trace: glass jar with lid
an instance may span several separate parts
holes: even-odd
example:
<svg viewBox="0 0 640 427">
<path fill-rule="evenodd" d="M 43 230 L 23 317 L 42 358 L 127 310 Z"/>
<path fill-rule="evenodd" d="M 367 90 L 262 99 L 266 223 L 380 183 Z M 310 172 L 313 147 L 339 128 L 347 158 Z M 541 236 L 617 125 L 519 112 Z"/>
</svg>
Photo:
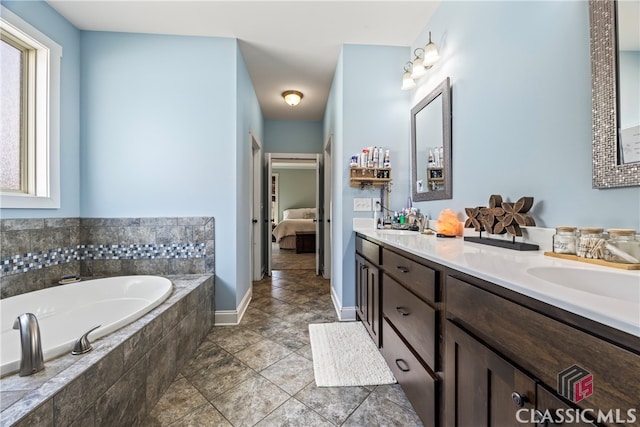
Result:
<svg viewBox="0 0 640 427">
<path fill-rule="evenodd" d="M 553 237 L 553 253 L 570 254 L 576 254 L 576 227 L 571 227 L 564 226 L 560 227 L 556 227 L 556 233 Z"/>
<path fill-rule="evenodd" d="M 636 232 L 632 229 L 608 229 L 609 239 L 606 243 L 604 252 L 605 260 L 623 263 L 640 263 L 640 242 L 636 238 Z"/>
<path fill-rule="evenodd" d="M 605 242 L 603 234 L 604 228 L 586 227 L 579 229 L 579 235 L 577 239 L 576 250 L 576 255 L 580 257 L 595 259 L 600 259 L 604 258 L 604 254 Z"/>
</svg>

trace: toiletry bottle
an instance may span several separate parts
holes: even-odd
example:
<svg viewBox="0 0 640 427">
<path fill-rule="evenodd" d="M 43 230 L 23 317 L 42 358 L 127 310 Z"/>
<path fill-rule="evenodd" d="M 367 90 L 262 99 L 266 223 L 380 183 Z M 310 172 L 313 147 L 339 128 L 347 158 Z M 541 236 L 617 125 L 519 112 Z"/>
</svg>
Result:
<svg viewBox="0 0 640 427">
<path fill-rule="evenodd" d="M 390 151 L 388 150 L 385 151 L 384 162 L 384 167 L 386 168 L 390 168 Z"/>
</svg>

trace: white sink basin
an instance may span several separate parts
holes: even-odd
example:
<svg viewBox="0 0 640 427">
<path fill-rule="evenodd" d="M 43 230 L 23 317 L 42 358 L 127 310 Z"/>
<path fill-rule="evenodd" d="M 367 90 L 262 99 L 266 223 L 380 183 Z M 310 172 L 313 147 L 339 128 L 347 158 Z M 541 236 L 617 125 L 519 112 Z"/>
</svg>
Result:
<svg viewBox="0 0 640 427">
<path fill-rule="evenodd" d="M 420 233 L 416 231 L 405 230 L 395 229 L 383 229 L 381 230 L 376 230 L 377 233 L 379 233 L 387 235 L 417 235 Z"/>
<path fill-rule="evenodd" d="M 527 273 L 535 277 L 565 287 L 602 296 L 630 302 L 635 302 L 640 303 L 640 275 L 633 273 L 625 273 L 613 271 L 605 271 L 586 269 L 555 267 L 533 267 L 526 270 Z"/>
</svg>

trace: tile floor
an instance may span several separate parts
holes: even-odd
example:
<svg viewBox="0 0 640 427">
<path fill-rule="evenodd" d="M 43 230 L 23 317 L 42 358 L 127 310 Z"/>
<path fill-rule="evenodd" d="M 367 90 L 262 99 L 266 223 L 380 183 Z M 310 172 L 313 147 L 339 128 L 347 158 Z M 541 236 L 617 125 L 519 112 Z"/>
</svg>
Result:
<svg viewBox="0 0 640 427">
<path fill-rule="evenodd" d="M 144 426 L 382 426 L 421 426 L 420 421 L 399 386 L 319 388 L 315 386 L 307 324 L 338 321 L 331 301 L 329 281 L 315 275 L 314 270 L 282 270 L 273 272 L 273 276 L 254 283 L 253 299 L 240 325 L 213 328 L 192 359 L 182 370 L 143 423 Z"/>
</svg>

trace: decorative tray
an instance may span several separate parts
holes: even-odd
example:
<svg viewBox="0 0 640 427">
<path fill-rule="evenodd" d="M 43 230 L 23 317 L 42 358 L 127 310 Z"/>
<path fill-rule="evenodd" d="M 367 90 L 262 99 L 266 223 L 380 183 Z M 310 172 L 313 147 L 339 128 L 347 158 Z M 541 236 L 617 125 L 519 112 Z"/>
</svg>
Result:
<svg viewBox="0 0 640 427">
<path fill-rule="evenodd" d="M 544 252 L 544 255 L 552 257 L 566 259 L 580 262 L 593 264 L 610 267 L 627 270 L 640 270 L 640 264 L 632 264 L 613 262 L 600 259 L 583 258 L 575 255 L 569 254 L 563 254 L 551 252 Z"/>
</svg>

